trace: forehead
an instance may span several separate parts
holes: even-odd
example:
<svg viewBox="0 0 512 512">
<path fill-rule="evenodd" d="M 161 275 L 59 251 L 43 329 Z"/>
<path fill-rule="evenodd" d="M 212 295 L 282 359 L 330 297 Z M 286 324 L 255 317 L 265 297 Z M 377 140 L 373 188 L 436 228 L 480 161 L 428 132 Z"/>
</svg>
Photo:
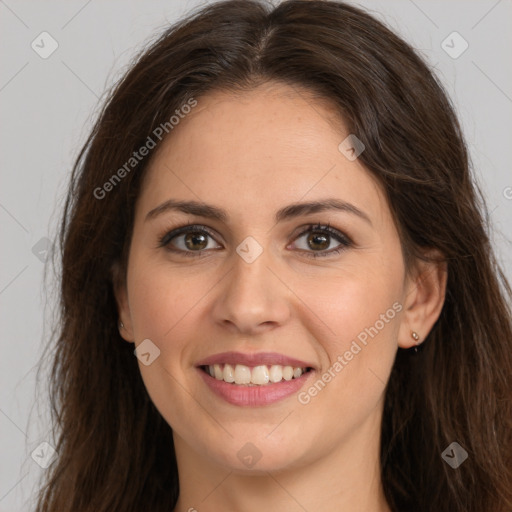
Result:
<svg viewBox="0 0 512 512">
<path fill-rule="evenodd" d="M 148 168 L 140 198 L 141 209 L 147 210 L 170 198 L 201 200 L 231 209 L 241 218 L 252 215 L 263 208 L 271 214 L 283 205 L 303 199 L 309 201 L 333 196 L 356 203 L 374 217 L 381 215 L 380 209 L 385 208 L 381 187 L 374 178 L 357 160 L 351 162 L 338 149 L 339 144 L 349 135 L 333 105 L 313 98 L 311 94 L 283 85 L 265 85 L 244 93 L 215 91 L 198 98 L 198 104 L 162 142 Z"/>
</svg>

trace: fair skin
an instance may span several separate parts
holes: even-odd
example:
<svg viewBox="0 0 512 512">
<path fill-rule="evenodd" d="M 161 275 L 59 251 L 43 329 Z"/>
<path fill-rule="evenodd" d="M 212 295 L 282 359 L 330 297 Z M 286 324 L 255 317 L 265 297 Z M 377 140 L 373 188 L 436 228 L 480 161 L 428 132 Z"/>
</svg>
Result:
<svg viewBox="0 0 512 512">
<path fill-rule="evenodd" d="M 173 431 L 181 491 L 175 511 L 245 510 L 385 512 L 390 510 L 383 495 L 379 465 L 380 430 L 385 389 L 397 349 L 416 345 L 410 331 L 417 331 L 422 342 L 435 323 L 443 306 L 446 278 L 445 268 L 419 262 L 414 273 L 406 273 L 397 231 L 380 186 L 358 160 L 350 161 L 337 148 L 348 134 L 326 106 L 284 85 L 265 85 L 239 95 L 217 91 L 198 98 L 198 106 L 179 123 L 153 156 L 137 203 L 126 280 L 116 287 L 123 338 L 137 346 L 147 338 L 159 348 L 160 356 L 150 365 L 138 364 L 150 398 Z M 213 393 L 198 375 L 197 362 L 218 352 L 276 352 L 314 363 L 303 391 L 309 389 L 349 348 L 359 334 L 391 310 L 377 333 L 308 403 L 300 403 L 297 393 L 275 403 L 257 407 L 233 405 Z M 201 256 L 191 257 L 158 247 L 159 237 L 186 224 L 206 226 L 214 236 L 206 238 Z M 317 201 L 332 197 L 358 207 L 369 219 L 345 211 L 328 210 L 275 221 L 275 212 L 290 204 Z M 170 199 L 203 202 L 225 210 L 228 219 L 221 220 L 170 210 L 146 220 L 148 212 Z M 301 234 L 307 224 L 329 225 L 353 241 L 347 248 L 330 235 L 321 250 L 309 241 L 318 231 Z M 235 248 L 250 235 L 264 250 L 251 264 L 238 255 Z M 237 454 L 250 441 L 261 457 L 249 468 Z M 177 250 L 197 252 L 194 243 L 185 245 L 186 234 L 167 242 Z M 314 252 L 326 252 L 341 247 L 343 251 L 318 258 L 307 257 Z"/>
</svg>

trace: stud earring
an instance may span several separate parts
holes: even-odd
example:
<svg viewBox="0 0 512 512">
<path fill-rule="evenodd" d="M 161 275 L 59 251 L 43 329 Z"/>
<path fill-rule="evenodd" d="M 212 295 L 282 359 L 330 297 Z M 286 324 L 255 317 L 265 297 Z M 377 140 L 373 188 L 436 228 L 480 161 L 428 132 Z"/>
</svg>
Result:
<svg viewBox="0 0 512 512">
<path fill-rule="evenodd" d="M 420 338 L 417 332 L 415 331 L 411 331 L 411 337 L 416 341 L 416 345 L 414 348 L 414 352 L 417 353 L 418 351 L 418 342 Z"/>
<path fill-rule="evenodd" d="M 119 326 L 119 330 L 120 329 L 124 328 L 124 325 L 122 321 L 119 321 L 118 328 Z"/>
</svg>

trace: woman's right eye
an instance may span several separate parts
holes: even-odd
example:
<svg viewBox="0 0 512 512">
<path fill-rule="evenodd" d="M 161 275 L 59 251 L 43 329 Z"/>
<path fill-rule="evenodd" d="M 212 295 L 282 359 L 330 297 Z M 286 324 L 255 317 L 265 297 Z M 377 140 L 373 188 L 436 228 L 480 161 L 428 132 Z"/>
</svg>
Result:
<svg viewBox="0 0 512 512">
<path fill-rule="evenodd" d="M 165 233 L 159 240 L 159 247 L 165 247 L 167 250 L 189 256 L 201 256 L 203 251 L 222 248 L 219 245 L 212 246 L 209 239 L 216 243 L 214 237 L 205 226 L 197 225 L 189 225 Z"/>
</svg>

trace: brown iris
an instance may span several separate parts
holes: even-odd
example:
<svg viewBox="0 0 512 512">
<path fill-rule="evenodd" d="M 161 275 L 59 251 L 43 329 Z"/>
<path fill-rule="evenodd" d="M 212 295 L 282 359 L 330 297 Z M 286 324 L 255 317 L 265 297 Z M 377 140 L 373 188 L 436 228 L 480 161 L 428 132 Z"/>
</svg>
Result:
<svg viewBox="0 0 512 512">
<path fill-rule="evenodd" d="M 185 236 L 185 244 L 188 249 L 193 250 L 202 250 L 206 248 L 208 242 L 206 234 L 199 233 L 187 233 Z"/>
<path fill-rule="evenodd" d="M 324 234 L 312 233 L 307 239 L 308 246 L 312 249 L 319 250 L 325 250 L 329 245 L 329 236 Z"/>
</svg>

